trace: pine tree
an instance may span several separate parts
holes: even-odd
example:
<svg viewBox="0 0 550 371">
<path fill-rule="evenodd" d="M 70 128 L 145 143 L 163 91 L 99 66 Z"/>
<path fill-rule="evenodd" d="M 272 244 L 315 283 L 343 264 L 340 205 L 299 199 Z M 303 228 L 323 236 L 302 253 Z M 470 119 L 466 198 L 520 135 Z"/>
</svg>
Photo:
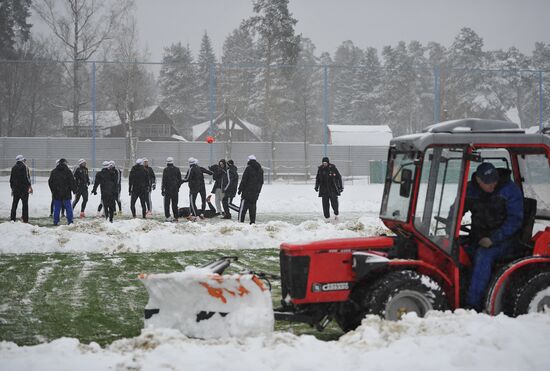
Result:
<svg viewBox="0 0 550 371">
<path fill-rule="evenodd" d="M 0 3 L 0 59 L 11 59 L 15 57 L 15 46 L 18 40 L 24 42 L 29 39 L 31 26 L 33 26 L 26 21 L 30 16 L 29 9 L 31 5 L 31 0 L 2 0 Z"/>
<path fill-rule="evenodd" d="M 242 27 L 258 35 L 257 46 L 262 63 L 267 67 L 262 70 L 262 75 L 258 85 L 264 93 L 264 130 L 272 144 L 272 158 L 275 158 L 275 140 L 279 137 L 280 121 L 276 118 L 285 102 L 284 91 L 280 86 L 287 83 L 281 81 L 280 77 L 285 76 L 284 71 L 280 69 L 274 73 L 272 65 L 277 64 L 290 65 L 294 64 L 298 55 L 300 36 L 295 34 L 294 27 L 298 21 L 290 13 L 288 9 L 288 0 L 254 0 L 253 5 L 253 11 L 257 14 L 242 22 Z"/>
<path fill-rule="evenodd" d="M 354 120 L 354 106 L 358 103 L 356 102 L 358 86 L 357 76 L 361 73 L 360 64 L 364 58 L 363 51 L 354 45 L 352 41 L 349 40 L 344 42 L 337 48 L 334 59 L 335 66 L 333 68 L 334 79 L 331 87 L 334 92 L 334 108 L 332 121 L 334 124 L 343 125 L 357 124 Z"/>
<path fill-rule="evenodd" d="M 196 102 L 197 81 L 196 76 L 196 67 L 193 63 L 193 58 L 189 47 L 184 47 L 179 43 L 170 45 L 170 46 L 164 49 L 163 62 L 159 77 L 159 84 L 161 92 L 161 106 L 170 114 L 182 134 L 186 137 L 191 137 L 191 126 L 196 124 L 198 120 L 194 115 L 197 111 Z"/>
<path fill-rule="evenodd" d="M 355 74 L 356 78 L 354 86 L 356 90 L 353 105 L 354 108 L 352 121 L 357 124 L 372 125 L 381 124 L 381 118 L 379 112 L 379 107 L 381 96 L 381 81 L 382 77 L 381 64 L 379 59 L 377 50 L 371 47 L 366 49 L 364 53 L 358 69 Z"/>
<path fill-rule="evenodd" d="M 543 87 L 547 87 L 543 89 L 543 119 L 546 123 L 550 122 L 550 87 L 550 71 L 550 60 L 550 44 L 539 42 L 535 43 L 535 48 L 532 59 L 534 68 L 543 72 Z M 537 113 L 535 122 L 539 122 L 539 116 L 540 104 L 537 102 Z M 538 86 L 537 87 L 537 97 L 539 97 Z M 537 84 L 538 82 L 539 75 L 537 76 Z"/>
<path fill-rule="evenodd" d="M 261 109 L 253 98 L 254 94 L 254 84 L 256 76 L 258 72 L 254 43 L 251 35 L 245 28 L 236 28 L 232 33 L 227 36 L 223 46 L 222 65 L 217 77 L 219 90 L 218 96 L 229 105 L 229 109 L 236 112 L 240 116 L 251 122 L 257 122 L 261 117 Z"/>
<path fill-rule="evenodd" d="M 441 107 L 448 112 L 448 118 L 477 117 L 483 118 L 504 119 L 504 108 L 492 85 L 495 75 L 479 71 L 486 66 L 487 56 L 483 49 L 483 39 L 470 28 L 463 28 L 456 37 L 448 53 L 448 67 L 442 79 L 441 85 L 444 90 L 445 97 Z"/>
<path fill-rule="evenodd" d="M 210 80 L 216 77 L 216 57 L 214 53 L 210 39 L 207 33 L 205 32 L 201 41 L 201 45 L 198 57 L 197 86 L 196 108 L 197 110 L 194 115 L 200 123 L 210 118 L 211 100 L 216 98 L 211 95 Z M 210 71 L 213 67 L 214 71 Z"/>
</svg>

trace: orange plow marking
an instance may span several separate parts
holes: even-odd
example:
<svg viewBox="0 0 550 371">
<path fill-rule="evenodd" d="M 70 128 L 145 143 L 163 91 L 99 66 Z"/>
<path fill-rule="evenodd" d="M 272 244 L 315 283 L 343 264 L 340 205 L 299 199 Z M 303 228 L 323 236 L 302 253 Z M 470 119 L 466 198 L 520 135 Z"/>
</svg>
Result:
<svg viewBox="0 0 550 371">
<path fill-rule="evenodd" d="M 207 289 L 209 295 L 217 299 L 220 299 L 224 304 L 227 303 L 227 299 L 224 297 L 223 290 L 220 288 L 215 288 L 204 282 L 199 282 L 201 285 Z"/>
<path fill-rule="evenodd" d="M 253 278 L 252 279 L 261 290 L 261 291 L 265 291 L 267 290 L 264 285 L 264 284 L 257 276 L 253 276 Z"/>
</svg>

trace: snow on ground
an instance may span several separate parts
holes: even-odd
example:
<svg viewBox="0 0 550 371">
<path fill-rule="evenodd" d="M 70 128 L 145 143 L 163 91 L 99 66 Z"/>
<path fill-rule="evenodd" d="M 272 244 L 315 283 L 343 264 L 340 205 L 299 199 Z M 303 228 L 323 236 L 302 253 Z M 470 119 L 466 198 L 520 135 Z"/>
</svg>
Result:
<svg viewBox="0 0 550 371">
<path fill-rule="evenodd" d="M 358 329 L 343 336 L 337 341 L 322 341 L 310 336 L 278 332 L 269 335 L 242 339 L 208 340 L 189 339 L 175 330 L 144 330 L 139 337 L 119 340 L 103 349 L 95 343 L 83 344 L 72 338 L 62 338 L 48 343 L 30 347 L 4 342 L 0 343 L 0 370 L 104 370 L 108 369 L 127 370 L 233 370 L 238 371 L 255 370 L 418 370 L 428 371 L 455 370 L 490 370 L 509 371 L 550 370 L 547 335 L 550 330 L 550 314 L 533 314 L 514 319 L 503 316 L 493 317 L 462 310 L 452 313 L 432 312 L 422 319 L 410 314 L 398 322 L 388 322 L 372 316 L 367 317 Z"/>
<path fill-rule="evenodd" d="M 340 199 L 341 218 L 338 222 L 326 223 L 322 215 L 321 201 L 313 190 L 313 184 L 296 184 L 276 183 L 264 186 L 258 204 L 257 224 L 237 223 L 235 213 L 232 220 L 205 220 L 194 222 L 167 223 L 162 216 L 155 220 L 131 219 L 116 219 L 111 225 L 102 218 L 89 217 L 83 220 L 76 218 L 74 225 L 64 225 L 54 228 L 8 221 L 0 224 L 0 235 L 5 236 L 0 242 L 0 253 L 95 252 L 102 253 L 234 249 L 277 248 L 281 242 L 294 242 L 333 238 L 357 237 L 378 234 L 385 229 L 377 217 L 382 190 L 382 185 L 369 185 L 364 180 L 346 184 L 345 192 Z M 33 217 L 45 217 L 49 215 L 50 194 L 45 179 L 41 179 L 34 187 L 34 193 L 30 198 L 29 204 L 31 223 Z M 157 189 L 153 194 L 153 210 L 156 215 L 163 215 L 161 192 Z M 99 196 L 90 196 L 87 208 L 87 215 L 94 215 L 99 201 Z M 2 197 L 0 204 L 0 213 L 9 216 L 11 206 L 10 197 Z M 130 215 L 128 193 L 122 193 L 123 213 Z M 180 206 L 185 206 L 187 187 L 183 185 L 180 191 Z M 0 182 L 0 194 L 9 195 L 9 182 Z M 123 190 L 128 188 L 123 183 Z M 137 208 L 139 213 L 140 207 L 138 202 Z M 76 210 L 81 211 L 78 204 Z"/>
<path fill-rule="evenodd" d="M 534 314 L 512 319 L 505 316 L 491 317 L 461 310 L 451 313 L 430 313 L 423 320 L 409 314 L 400 322 L 388 322 L 369 316 L 356 331 L 346 334 L 336 341 L 322 341 L 307 335 L 298 336 L 283 332 L 241 339 L 207 340 L 191 339 L 174 330 L 146 329 L 138 337 L 118 340 L 103 349 L 95 343 L 82 344 L 75 338 L 63 338 L 35 346 L 18 346 L 11 342 L 0 342 L 0 370 L 103 370 L 107 369 L 130 370 L 186 369 L 193 370 L 388 370 L 401 369 L 424 370 L 550 370 L 547 335 L 550 331 L 550 313 Z M 252 226 L 231 220 L 206 220 L 199 222 L 164 223 L 157 220 L 126 219 L 110 224 L 101 219 L 90 218 L 76 221 L 74 225 L 55 228 L 9 222 L 0 223 L 0 253 L 57 252 L 93 252 L 108 253 L 130 251 L 136 252 L 214 249 L 274 248 L 284 241 L 303 241 L 328 238 L 365 236 L 379 233 L 383 228 L 377 217 L 382 191 L 382 185 L 370 185 L 362 181 L 347 184 L 341 200 L 342 221 L 327 224 L 323 219 L 320 200 L 313 191 L 313 184 L 295 184 L 277 183 L 265 185 L 258 204 L 258 224 Z M 30 218 L 45 217 L 49 214 L 50 193 L 44 178 L 39 180 L 30 199 Z M 4 177 L 0 182 L 0 213 L 8 217 L 11 204 L 8 181 Z M 162 214 L 160 191 L 153 192 L 154 213 Z M 99 196 L 91 196 L 88 210 L 93 211 L 99 203 Z M 122 198 L 125 214 L 129 214 L 128 195 L 123 192 Z M 186 200 L 187 187 L 182 186 L 179 199 Z"/>
</svg>

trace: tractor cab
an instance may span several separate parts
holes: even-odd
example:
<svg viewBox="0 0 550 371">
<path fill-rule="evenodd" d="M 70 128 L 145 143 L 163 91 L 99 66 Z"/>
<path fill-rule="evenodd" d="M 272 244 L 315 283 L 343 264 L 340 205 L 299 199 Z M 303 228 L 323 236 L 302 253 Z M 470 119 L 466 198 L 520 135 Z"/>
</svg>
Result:
<svg viewBox="0 0 550 371">
<path fill-rule="evenodd" d="M 396 138 L 392 141 L 388 159 L 388 166 L 380 216 L 386 225 L 398 235 L 412 236 L 426 245 L 439 249 L 457 264 L 466 258 L 461 253 L 460 246 L 468 241 L 470 219 L 468 213 L 464 214 L 467 184 L 473 179 L 477 167 L 483 162 L 490 162 L 496 167 L 501 179 L 507 178 L 515 182 L 524 193 L 524 219 L 521 234 L 522 248 L 516 248 L 514 256 L 519 256 L 533 248 L 531 239 L 534 226 L 540 229 L 550 221 L 550 182 L 549 157 L 550 137 L 542 134 L 527 134 L 515 124 L 508 122 L 470 119 L 452 121 L 428 127 L 423 133 Z"/>
</svg>

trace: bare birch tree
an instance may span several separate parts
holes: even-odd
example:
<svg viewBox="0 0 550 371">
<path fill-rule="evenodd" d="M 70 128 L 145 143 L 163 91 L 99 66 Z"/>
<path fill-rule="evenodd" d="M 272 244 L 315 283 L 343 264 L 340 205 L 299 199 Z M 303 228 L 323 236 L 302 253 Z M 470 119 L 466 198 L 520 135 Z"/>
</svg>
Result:
<svg viewBox="0 0 550 371">
<path fill-rule="evenodd" d="M 99 0 L 38 0 L 32 7 L 49 28 L 62 45 L 68 58 L 72 61 L 72 69 L 67 67 L 67 72 L 72 79 L 72 101 L 73 125 L 77 126 L 79 122 L 79 115 L 80 107 L 87 102 L 82 102 L 82 85 L 80 71 L 82 63 L 90 59 L 106 41 L 110 39 L 116 27 L 119 17 L 133 5 L 133 0 L 119 0 L 115 1 Z"/>
</svg>

